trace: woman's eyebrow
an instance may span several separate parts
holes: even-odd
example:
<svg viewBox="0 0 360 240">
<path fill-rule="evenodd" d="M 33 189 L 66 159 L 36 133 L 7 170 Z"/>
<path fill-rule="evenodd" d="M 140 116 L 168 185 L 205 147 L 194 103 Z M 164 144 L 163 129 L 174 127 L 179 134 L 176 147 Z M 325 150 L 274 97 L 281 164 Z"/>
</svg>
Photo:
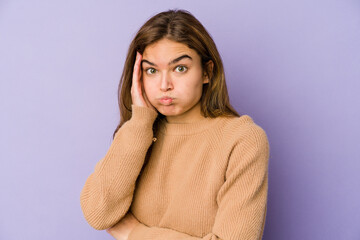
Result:
<svg viewBox="0 0 360 240">
<path fill-rule="evenodd" d="M 186 54 L 184 55 L 183 55 L 169 62 L 168 65 L 174 64 L 179 61 L 185 58 L 187 58 L 191 60 L 193 59 L 188 55 Z M 141 62 L 141 66 L 143 62 L 145 62 L 149 64 L 150 65 L 158 67 L 157 66 L 157 65 L 145 59 L 144 58 Z"/>
</svg>

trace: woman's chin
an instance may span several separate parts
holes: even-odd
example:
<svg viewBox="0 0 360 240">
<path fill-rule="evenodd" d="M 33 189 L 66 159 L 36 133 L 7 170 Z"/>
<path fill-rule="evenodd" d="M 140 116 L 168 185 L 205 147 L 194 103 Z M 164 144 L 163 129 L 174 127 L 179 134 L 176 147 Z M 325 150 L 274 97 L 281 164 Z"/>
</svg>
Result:
<svg viewBox="0 0 360 240">
<path fill-rule="evenodd" d="M 168 116 L 175 116 L 179 114 L 178 111 L 177 112 L 175 108 L 174 110 L 174 105 L 165 105 L 167 106 L 162 105 L 160 106 L 156 106 L 157 111 L 163 115 Z"/>
</svg>

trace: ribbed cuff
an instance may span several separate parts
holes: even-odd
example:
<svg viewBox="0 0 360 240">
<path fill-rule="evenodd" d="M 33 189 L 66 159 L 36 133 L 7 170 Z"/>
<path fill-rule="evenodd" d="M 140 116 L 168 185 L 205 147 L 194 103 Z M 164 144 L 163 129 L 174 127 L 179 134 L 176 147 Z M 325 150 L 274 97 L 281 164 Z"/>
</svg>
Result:
<svg viewBox="0 0 360 240">
<path fill-rule="evenodd" d="M 154 110 L 150 108 L 141 106 L 134 105 L 130 105 L 132 106 L 132 115 L 130 120 L 133 122 L 147 122 L 154 123 L 155 120 L 158 115 L 157 111 Z"/>
<path fill-rule="evenodd" d="M 149 239 L 150 240 L 150 236 L 146 236 L 146 232 L 148 231 L 149 227 L 141 223 L 140 223 L 131 231 L 128 237 L 128 240 L 145 240 Z"/>
</svg>

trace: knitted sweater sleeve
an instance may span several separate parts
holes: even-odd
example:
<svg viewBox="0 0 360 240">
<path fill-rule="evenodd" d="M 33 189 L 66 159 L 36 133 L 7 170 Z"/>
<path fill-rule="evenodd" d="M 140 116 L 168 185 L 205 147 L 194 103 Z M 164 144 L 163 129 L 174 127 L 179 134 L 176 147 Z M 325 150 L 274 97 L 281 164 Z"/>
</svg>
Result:
<svg viewBox="0 0 360 240">
<path fill-rule="evenodd" d="M 239 139 L 232 149 L 229 159 L 228 166 L 226 172 L 226 179 L 217 194 L 218 210 L 212 230 L 202 238 L 195 237 L 172 229 L 156 227 L 150 227 L 141 223 L 134 228 L 130 234 L 128 240 L 135 240 L 139 239 L 148 240 L 163 240 L 167 239 L 178 240 L 195 240 L 199 239 L 206 240 L 258 240 L 262 238 L 264 229 L 267 206 L 269 143 L 265 131 L 259 126 L 252 124 L 248 131 L 245 138 Z"/>
<path fill-rule="evenodd" d="M 153 132 L 152 127 L 153 123 L 157 116 L 157 112 L 149 108 L 132 105 L 132 118 L 123 124 L 116 134 L 106 154 L 96 165 L 93 172 L 87 179 L 80 195 L 80 202 L 82 211 L 87 222 L 94 228 L 98 230 L 103 230 L 112 226 L 120 220 L 127 212 L 131 204 L 135 187 L 136 180 L 140 172 L 144 162 L 146 153 L 152 142 Z"/>
</svg>

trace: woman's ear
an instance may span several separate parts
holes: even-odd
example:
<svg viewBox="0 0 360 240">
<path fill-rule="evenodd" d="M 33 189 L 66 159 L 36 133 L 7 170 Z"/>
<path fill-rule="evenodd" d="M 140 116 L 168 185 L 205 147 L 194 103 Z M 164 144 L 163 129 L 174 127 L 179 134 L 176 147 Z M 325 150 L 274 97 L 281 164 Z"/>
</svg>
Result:
<svg viewBox="0 0 360 240">
<path fill-rule="evenodd" d="M 212 76 L 213 72 L 213 65 L 214 65 L 212 60 L 209 60 L 205 65 L 205 67 L 203 77 L 204 77 L 203 79 L 203 83 L 209 83 L 210 80 Z"/>
</svg>

